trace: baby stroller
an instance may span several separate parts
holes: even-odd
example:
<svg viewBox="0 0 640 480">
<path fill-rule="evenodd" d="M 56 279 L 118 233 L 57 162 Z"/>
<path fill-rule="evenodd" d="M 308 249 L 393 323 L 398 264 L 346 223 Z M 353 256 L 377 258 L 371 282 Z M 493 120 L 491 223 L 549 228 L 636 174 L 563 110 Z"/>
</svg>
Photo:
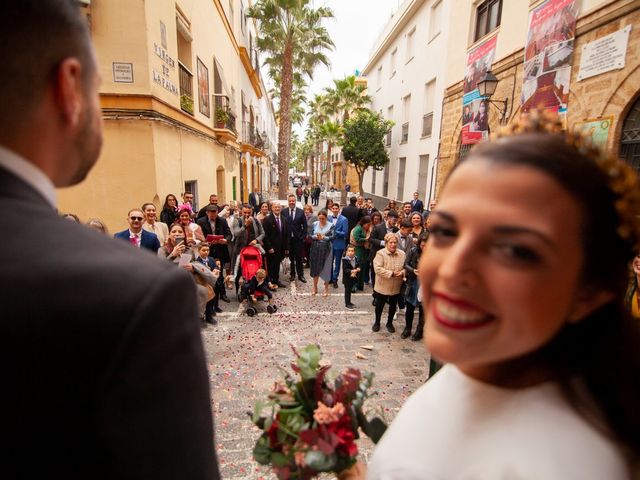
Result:
<svg viewBox="0 0 640 480">
<path fill-rule="evenodd" d="M 257 314 L 257 305 L 250 296 L 244 294 L 240 285 L 240 279 L 245 284 L 255 277 L 257 271 L 262 268 L 263 261 L 261 252 L 257 247 L 249 245 L 243 248 L 238 255 L 235 268 L 236 288 L 236 294 L 239 302 L 247 301 L 247 305 L 246 314 L 251 317 Z M 253 295 L 257 301 L 264 301 L 266 295 L 257 289 Z M 277 310 L 277 306 L 271 304 L 267 306 L 268 313 L 273 313 Z"/>
</svg>

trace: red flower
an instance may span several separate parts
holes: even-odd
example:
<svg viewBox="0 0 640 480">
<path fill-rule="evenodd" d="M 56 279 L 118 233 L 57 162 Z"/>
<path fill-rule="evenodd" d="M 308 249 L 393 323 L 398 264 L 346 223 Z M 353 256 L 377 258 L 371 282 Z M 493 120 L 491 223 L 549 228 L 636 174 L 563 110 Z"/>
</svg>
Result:
<svg viewBox="0 0 640 480">
<path fill-rule="evenodd" d="M 281 449 L 281 444 L 280 444 L 277 436 L 279 429 L 279 422 L 276 418 L 269 428 L 266 432 L 269 439 L 270 447 L 275 450 Z"/>
</svg>

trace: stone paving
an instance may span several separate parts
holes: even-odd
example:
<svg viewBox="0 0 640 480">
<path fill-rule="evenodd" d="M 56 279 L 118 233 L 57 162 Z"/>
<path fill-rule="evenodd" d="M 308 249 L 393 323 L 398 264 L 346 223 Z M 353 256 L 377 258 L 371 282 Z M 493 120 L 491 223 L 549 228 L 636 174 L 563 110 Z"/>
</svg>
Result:
<svg viewBox="0 0 640 480">
<path fill-rule="evenodd" d="M 273 316 L 264 312 L 255 317 L 249 317 L 240 313 L 238 301 L 222 305 L 225 312 L 218 315 L 218 326 L 208 326 L 202 333 L 208 357 L 215 420 L 216 444 L 221 473 L 224 479 L 249 479 L 276 478 L 252 460 L 252 450 L 260 431 L 253 426 L 246 412 L 251 411 L 257 399 L 264 398 L 276 379 L 282 378 L 277 366 L 288 367 L 294 356 L 289 345 L 300 346 L 315 342 L 321 346 L 324 361 L 331 363 L 336 374 L 349 366 L 375 372 L 374 388 L 379 394 L 368 401 L 368 410 L 382 410 L 387 423 L 391 421 L 406 398 L 424 383 L 428 375 L 428 355 L 422 343 L 399 339 L 404 323 L 403 314 L 399 314 L 395 324 L 397 332 L 390 335 L 383 327 L 379 333 L 372 333 L 373 311 L 370 286 L 352 298 L 358 309 L 351 311 L 345 310 L 342 285 L 337 289 L 330 287 L 330 297 L 311 296 L 311 281 L 305 269 L 308 284 L 297 283 L 278 290 L 275 296 L 279 309 Z M 372 449 L 372 442 L 362 437 L 358 442 L 361 458 L 366 460 Z M 372 351 L 361 349 L 362 345 L 373 345 Z M 367 358 L 356 358 L 357 352 Z"/>
</svg>

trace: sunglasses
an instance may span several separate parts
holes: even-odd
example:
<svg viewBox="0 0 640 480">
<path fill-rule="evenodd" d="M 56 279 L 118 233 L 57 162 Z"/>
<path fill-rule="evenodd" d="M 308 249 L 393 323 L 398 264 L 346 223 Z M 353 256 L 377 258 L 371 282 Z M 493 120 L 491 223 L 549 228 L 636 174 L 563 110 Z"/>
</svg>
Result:
<svg viewBox="0 0 640 480">
<path fill-rule="evenodd" d="M 137 216 L 136 216 L 133 216 L 129 217 L 131 220 L 136 221 L 141 221 L 145 218 Z"/>
</svg>

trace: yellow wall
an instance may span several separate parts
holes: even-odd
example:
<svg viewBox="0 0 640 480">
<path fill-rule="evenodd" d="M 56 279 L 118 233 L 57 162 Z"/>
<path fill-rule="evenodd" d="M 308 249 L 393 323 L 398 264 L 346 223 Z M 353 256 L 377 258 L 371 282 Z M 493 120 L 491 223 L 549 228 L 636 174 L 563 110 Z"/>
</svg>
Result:
<svg viewBox="0 0 640 480">
<path fill-rule="evenodd" d="M 97 217 L 106 222 L 110 232 L 122 230 L 127 226 L 125 220 L 127 212 L 132 208 L 139 207 L 145 202 L 152 200 L 156 192 L 151 125 L 149 121 L 107 121 L 104 126 L 105 140 L 102 152 L 99 160 L 85 181 L 74 187 L 58 190 L 59 211 L 76 213 L 84 223 L 89 217 Z"/>
</svg>

